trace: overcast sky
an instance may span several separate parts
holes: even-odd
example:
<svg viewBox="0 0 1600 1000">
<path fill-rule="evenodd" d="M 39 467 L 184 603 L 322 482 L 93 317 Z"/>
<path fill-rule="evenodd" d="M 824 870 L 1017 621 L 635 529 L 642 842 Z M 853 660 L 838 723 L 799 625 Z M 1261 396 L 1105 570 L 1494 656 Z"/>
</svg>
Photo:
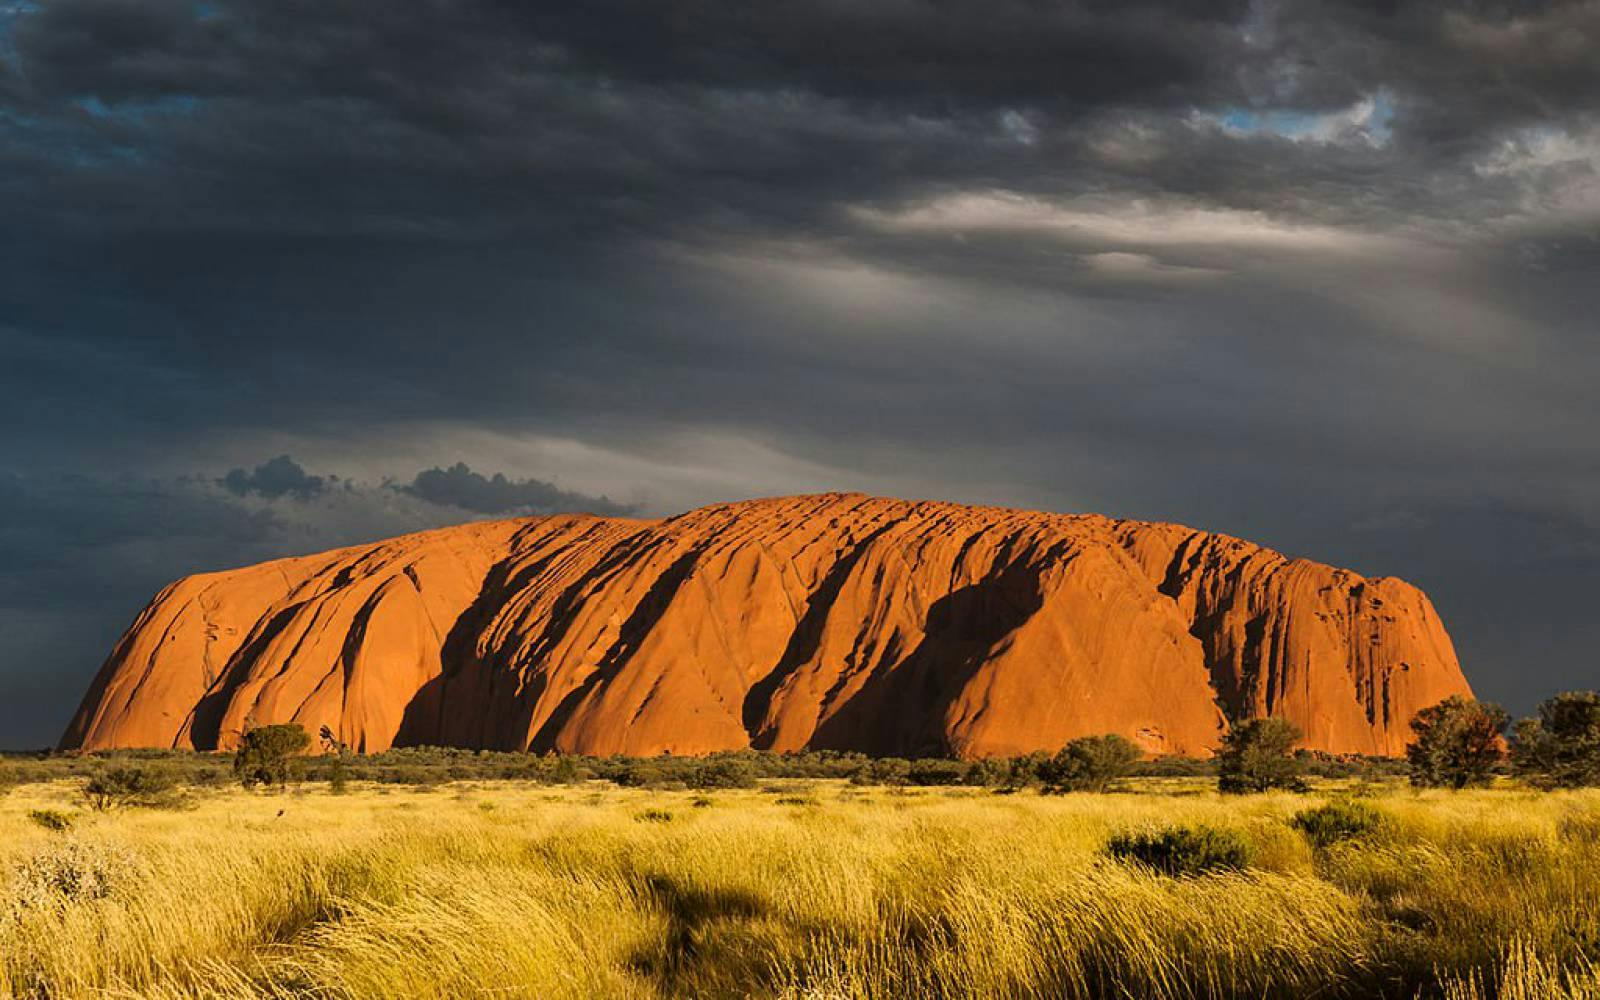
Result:
<svg viewBox="0 0 1600 1000">
<path fill-rule="evenodd" d="M 1443 612 L 1477 692 L 1522 713 L 1556 690 L 1600 683 L 1600 3 L 1445 3 L 586 0 L 580 4 L 286 0 L 0 0 L 0 747 L 52 744 L 113 642 L 156 588 L 176 576 L 479 517 L 568 509 L 669 513 L 708 501 L 840 489 L 1179 521 L 1425 587 Z"/>
</svg>

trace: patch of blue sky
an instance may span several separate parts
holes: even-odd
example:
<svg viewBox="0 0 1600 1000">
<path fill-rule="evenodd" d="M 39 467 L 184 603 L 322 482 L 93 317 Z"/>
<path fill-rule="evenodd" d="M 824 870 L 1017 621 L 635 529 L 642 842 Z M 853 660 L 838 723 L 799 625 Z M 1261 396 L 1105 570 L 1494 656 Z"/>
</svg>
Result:
<svg viewBox="0 0 1600 1000">
<path fill-rule="evenodd" d="M 151 116 L 192 114 L 199 109 L 200 99 L 192 95 L 168 95 L 156 98 L 119 101 L 108 105 L 96 95 L 76 99 L 73 103 L 94 118 L 110 121 L 139 122 Z"/>
<path fill-rule="evenodd" d="M 1315 129 L 1322 116 L 1298 112 L 1276 111 L 1262 111 L 1238 108 L 1232 108 L 1217 117 L 1229 129 L 1244 132 L 1258 133 L 1267 132 L 1286 138 L 1303 138 Z"/>
<path fill-rule="evenodd" d="M 1363 137 L 1374 146 L 1388 145 L 1392 138 L 1392 122 L 1395 111 L 1392 97 L 1387 91 L 1380 90 L 1347 108 L 1336 111 L 1317 113 L 1275 109 L 1227 108 L 1211 117 L 1228 131 L 1248 135 L 1270 135 L 1294 141 L 1334 141 L 1353 136 Z"/>
</svg>

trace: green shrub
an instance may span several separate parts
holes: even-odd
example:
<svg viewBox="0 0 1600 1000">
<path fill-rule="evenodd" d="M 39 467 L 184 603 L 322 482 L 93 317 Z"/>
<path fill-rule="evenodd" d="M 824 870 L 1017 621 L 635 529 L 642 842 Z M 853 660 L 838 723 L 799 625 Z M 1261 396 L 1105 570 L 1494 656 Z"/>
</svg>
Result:
<svg viewBox="0 0 1600 1000">
<path fill-rule="evenodd" d="M 1367 803 L 1348 799 L 1339 799 L 1297 813 L 1290 821 L 1290 825 L 1301 832 L 1312 845 L 1318 848 L 1325 848 L 1339 842 L 1368 838 L 1376 834 L 1387 825 L 1387 818 L 1381 811 Z"/>
<path fill-rule="evenodd" d="M 1007 790 L 1014 791 L 1040 784 L 1040 775 L 1050 760 L 1050 755 L 1043 751 L 1036 751 L 1029 754 L 1013 758 L 1009 762 L 1008 773 L 1002 787 Z"/>
<path fill-rule="evenodd" d="M 1295 751 L 1295 756 L 1301 763 L 1305 774 L 1323 778 L 1340 779 L 1352 779 L 1368 783 L 1378 783 L 1386 780 L 1407 777 L 1409 770 L 1405 761 L 1400 758 L 1354 754 L 1332 754 L 1322 751 L 1301 748 Z"/>
<path fill-rule="evenodd" d="M 548 779 L 551 783 L 560 784 L 574 784 L 587 779 L 590 775 L 573 757 L 561 756 L 553 764 L 550 769 Z"/>
<path fill-rule="evenodd" d="M 215 788 L 224 785 L 227 781 L 227 771 L 219 767 L 207 766 L 190 770 L 187 774 L 186 780 L 189 785 L 204 788 Z"/>
<path fill-rule="evenodd" d="M 1414 736 L 1406 751 L 1412 785 L 1420 787 L 1450 787 L 1458 790 L 1468 786 L 1489 784 L 1495 766 L 1504 756 L 1502 736 L 1510 717 L 1500 706 L 1455 695 L 1417 713 L 1410 722 Z"/>
<path fill-rule="evenodd" d="M 1038 772 L 1045 793 L 1060 793 L 1072 791 L 1104 792 L 1117 780 L 1125 776 L 1142 757 L 1140 749 L 1131 741 L 1116 733 L 1075 738 L 1053 757 L 1039 765 Z"/>
<path fill-rule="evenodd" d="M 445 783 L 446 777 L 441 769 L 415 765 L 404 765 L 390 768 L 380 773 L 379 780 L 384 783 L 420 787 L 433 787 Z"/>
<path fill-rule="evenodd" d="M 970 762 L 967 766 L 962 781 L 965 785 L 984 787 L 998 787 L 1006 784 L 1011 768 L 1011 760 L 1004 758 L 984 758 Z"/>
<path fill-rule="evenodd" d="M 700 762 L 689 774 L 686 783 L 689 787 L 698 789 L 717 788 L 751 788 L 757 784 L 757 775 L 754 766 L 748 761 L 734 757 L 722 757 Z"/>
<path fill-rule="evenodd" d="M 329 766 L 327 773 L 327 780 L 330 793 L 334 795 L 344 795 L 348 793 L 349 787 L 349 766 L 342 751 Z"/>
<path fill-rule="evenodd" d="M 905 779 L 909 784 L 923 786 L 948 786 L 961 784 L 966 777 L 967 765 L 957 760 L 941 758 L 924 758 L 910 762 Z"/>
<path fill-rule="evenodd" d="M 651 808 L 638 813 L 635 818 L 641 822 L 664 823 L 671 822 L 674 817 L 670 811 L 657 808 Z"/>
<path fill-rule="evenodd" d="M 40 827 L 57 832 L 65 832 L 71 828 L 74 822 L 73 815 L 58 810 L 48 809 L 35 809 L 28 812 L 29 819 Z"/>
<path fill-rule="evenodd" d="M 1222 793 L 1243 794 L 1279 789 L 1302 791 L 1307 787 L 1301 776 L 1303 762 L 1292 755 L 1293 743 L 1303 735 L 1296 726 L 1283 718 L 1269 717 L 1249 721 L 1231 728 L 1218 755 L 1218 788 Z"/>
<path fill-rule="evenodd" d="M 613 778 L 616 784 L 626 787 L 650 787 L 659 786 L 669 780 L 669 775 L 661 766 L 650 762 L 630 762 L 623 765 Z"/>
<path fill-rule="evenodd" d="M 245 732 L 233 762 L 234 774 L 246 789 L 257 784 L 283 786 L 297 777 L 300 767 L 298 756 L 310 747 L 310 735 L 297 722 L 256 727 Z"/>
<path fill-rule="evenodd" d="M 1214 758 L 1206 759 L 1192 758 L 1174 755 L 1163 755 L 1138 762 L 1131 770 L 1131 774 L 1138 777 L 1175 778 L 1194 777 L 1217 777 L 1217 762 Z"/>
<path fill-rule="evenodd" d="M 176 775 L 167 768 L 147 765 L 130 764 L 105 767 L 91 775 L 83 788 L 83 793 L 89 804 L 97 812 L 121 806 L 164 807 L 175 804 L 176 798 L 174 793 L 177 783 Z"/>
<path fill-rule="evenodd" d="M 852 781 L 858 784 L 904 785 L 910 781 L 911 763 L 903 758 L 886 757 L 870 761 L 852 777 Z"/>
<path fill-rule="evenodd" d="M 1127 831 L 1114 835 L 1107 844 L 1107 853 L 1120 860 L 1135 863 L 1168 876 L 1188 876 L 1242 869 L 1248 866 L 1254 854 L 1251 844 L 1239 832 L 1202 825 L 1189 825 L 1150 830 Z"/>
</svg>

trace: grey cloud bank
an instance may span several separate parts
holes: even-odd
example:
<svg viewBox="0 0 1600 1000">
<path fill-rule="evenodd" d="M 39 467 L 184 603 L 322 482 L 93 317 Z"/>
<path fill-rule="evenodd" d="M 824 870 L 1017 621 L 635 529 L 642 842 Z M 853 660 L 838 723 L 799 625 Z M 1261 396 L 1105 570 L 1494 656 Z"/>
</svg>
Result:
<svg viewBox="0 0 1600 1000">
<path fill-rule="evenodd" d="M 576 508 L 653 514 L 737 496 L 844 488 L 1183 521 L 1424 586 L 1437 599 L 1478 690 L 1521 711 L 1559 687 L 1593 686 L 1600 559 L 1596 313 L 1600 295 L 1600 4 L 1064 3 L 418 5 L 57 0 L 0 3 L 0 635 L 0 746 L 51 743 L 111 642 L 153 590 L 175 575 L 474 517 Z"/>
</svg>

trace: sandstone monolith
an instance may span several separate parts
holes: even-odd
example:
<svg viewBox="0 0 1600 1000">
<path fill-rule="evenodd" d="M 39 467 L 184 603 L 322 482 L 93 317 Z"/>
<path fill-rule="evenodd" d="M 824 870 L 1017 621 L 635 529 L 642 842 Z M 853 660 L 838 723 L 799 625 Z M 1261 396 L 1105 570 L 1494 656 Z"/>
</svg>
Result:
<svg viewBox="0 0 1600 1000">
<path fill-rule="evenodd" d="M 61 740 L 64 748 L 160 747 L 230 749 L 248 725 L 295 721 L 366 751 L 421 744 L 611 755 L 697 754 L 732 749 L 842 748 L 880 754 L 989 756 L 1057 748 L 1075 736 L 1116 731 L 1153 753 L 1204 755 L 1217 745 L 1229 717 L 1286 716 L 1305 732 L 1305 746 L 1340 753 L 1399 754 L 1413 713 L 1452 694 L 1470 694 L 1446 631 L 1424 593 L 1397 578 L 1375 579 L 1180 525 L 832 494 L 722 504 L 657 521 L 570 515 L 474 523 L 313 555 L 185 578 L 163 589 L 118 643 Z"/>
</svg>

